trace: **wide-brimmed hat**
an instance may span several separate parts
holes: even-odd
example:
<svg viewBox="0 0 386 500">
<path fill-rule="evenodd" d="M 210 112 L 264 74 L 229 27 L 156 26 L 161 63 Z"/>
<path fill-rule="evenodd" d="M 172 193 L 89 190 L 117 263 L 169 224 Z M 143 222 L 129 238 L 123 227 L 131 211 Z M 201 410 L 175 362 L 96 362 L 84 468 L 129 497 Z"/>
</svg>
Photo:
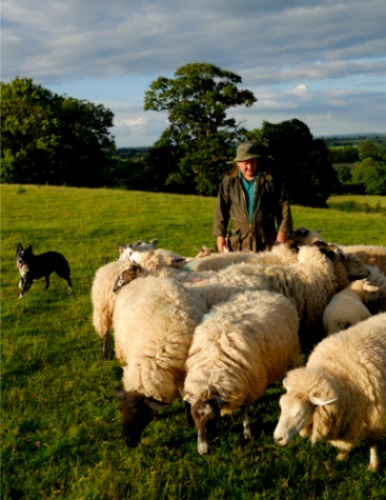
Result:
<svg viewBox="0 0 386 500">
<path fill-rule="evenodd" d="M 246 161 L 253 158 L 258 158 L 261 156 L 258 151 L 255 144 L 254 144 L 250 142 L 244 142 L 246 143 L 241 143 L 237 148 L 236 152 L 236 156 L 233 161 L 237 162 L 242 161 Z"/>
</svg>

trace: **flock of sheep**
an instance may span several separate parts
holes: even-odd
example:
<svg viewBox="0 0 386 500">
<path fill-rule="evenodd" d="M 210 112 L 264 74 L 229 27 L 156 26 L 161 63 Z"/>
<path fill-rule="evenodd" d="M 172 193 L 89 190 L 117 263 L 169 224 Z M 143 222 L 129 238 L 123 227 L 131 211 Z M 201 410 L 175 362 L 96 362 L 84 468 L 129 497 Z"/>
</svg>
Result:
<svg viewBox="0 0 386 500">
<path fill-rule="evenodd" d="M 171 251 L 156 247 L 158 241 L 119 245 L 120 258 L 97 269 L 91 291 L 94 328 L 103 341 L 102 354 L 107 358 L 109 334 L 114 331 L 115 354 L 123 368 L 123 389 L 115 391 L 120 399 L 124 438 L 130 447 L 138 446 L 143 431 L 153 418 L 175 398 L 182 397 L 197 431 L 197 447 L 200 454 L 209 453 L 208 431 L 224 413 L 242 409 L 244 413 L 244 439 L 252 438 L 247 408 L 263 395 L 270 384 L 284 379 L 285 394 L 280 398 L 281 413 L 273 436 L 276 444 L 285 445 L 295 434 L 308 435 L 312 441 L 324 440 L 339 448 L 339 460 L 357 443 L 368 438 L 370 447 L 369 470 L 378 470 L 376 439 L 386 435 L 386 256 L 386 248 L 378 246 L 346 247 L 325 243 L 317 232 L 299 227 L 286 242 L 260 253 L 212 253 L 205 249 L 193 258 L 185 258 Z M 324 329 L 322 339 L 314 335 L 322 325 Z M 313 346 L 309 357 L 305 346 Z M 308 357 L 305 367 L 301 361 Z"/>
</svg>

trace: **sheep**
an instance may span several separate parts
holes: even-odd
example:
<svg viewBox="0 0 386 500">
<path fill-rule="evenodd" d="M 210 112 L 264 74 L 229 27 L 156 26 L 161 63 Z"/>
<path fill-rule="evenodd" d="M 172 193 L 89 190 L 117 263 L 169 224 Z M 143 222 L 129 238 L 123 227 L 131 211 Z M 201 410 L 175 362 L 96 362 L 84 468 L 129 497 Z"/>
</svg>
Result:
<svg viewBox="0 0 386 500">
<path fill-rule="evenodd" d="M 92 313 L 92 321 L 94 328 L 98 335 L 102 340 L 102 348 L 101 355 L 105 360 L 108 356 L 108 341 L 112 326 L 113 312 L 116 299 L 116 294 L 113 290 L 115 286 L 115 282 L 118 276 L 122 271 L 127 270 L 126 278 L 126 282 L 130 281 L 143 274 L 143 270 L 139 265 L 125 261 L 117 260 L 108 263 L 99 268 L 96 272 L 93 281 L 91 289 L 91 298 L 93 310 Z"/>
<path fill-rule="evenodd" d="M 356 255 L 360 258 L 367 264 L 371 266 L 377 266 L 382 273 L 386 274 L 386 246 L 368 245 L 351 245 L 349 246 L 340 246 L 344 252 L 351 253 Z"/>
<path fill-rule="evenodd" d="M 164 249 L 152 249 L 148 244 L 144 245 L 128 244 L 126 245 L 117 245 L 120 252 L 120 256 L 119 259 L 134 262 L 141 265 L 145 268 L 152 265 L 151 261 L 155 255 L 161 259 L 162 261 L 161 265 L 179 269 L 182 270 L 186 260 L 186 258 L 174 252 Z M 152 241 L 158 242 L 158 240 L 154 240 Z"/>
<path fill-rule="evenodd" d="M 153 250 L 159 242 L 159 240 L 155 239 L 154 239 L 149 242 L 147 242 L 144 240 L 139 240 L 135 243 L 122 245 L 117 243 L 116 246 L 120 254 L 120 259 L 124 259 L 125 257 L 125 253 L 128 249 L 135 250 Z"/>
<path fill-rule="evenodd" d="M 313 230 L 309 230 L 303 227 L 300 227 L 295 230 L 287 235 L 288 240 L 293 241 L 297 246 L 306 245 L 311 245 L 318 241 L 322 241 L 322 236 L 321 238 L 320 232 Z"/>
<path fill-rule="evenodd" d="M 186 364 L 186 377 L 182 393 L 184 398 L 191 406 L 191 414 L 197 430 L 197 448 L 200 455 L 208 453 L 207 426 L 214 425 L 222 414 L 233 412 L 237 409 L 251 404 L 263 395 L 268 385 L 282 378 L 287 370 L 300 365 L 300 346 L 298 336 L 299 318 L 293 301 L 279 294 L 265 291 L 240 293 L 231 300 L 215 307 L 196 328 Z M 251 439 L 251 433 L 247 413 L 244 415 L 244 438 Z"/>
<path fill-rule="evenodd" d="M 332 296 L 323 313 L 322 320 L 324 329 L 328 335 L 338 332 L 366 319 L 371 316 L 371 311 L 365 306 L 371 301 L 376 301 L 379 296 L 379 287 L 371 282 L 367 279 L 353 281 L 344 289 Z"/>
<path fill-rule="evenodd" d="M 155 413 L 166 407 L 179 393 L 182 387 L 185 373 L 185 364 L 194 330 L 207 310 L 205 302 L 195 292 L 186 290 L 182 284 L 170 278 L 160 278 L 151 275 L 134 280 L 117 294 L 113 317 L 113 322 L 116 356 L 123 364 L 123 390 L 117 390 L 116 394 L 121 401 L 120 406 L 122 417 L 124 438 L 128 446 L 134 447 L 139 444 L 143 432 Z"/>
<path fill-rule="evenodd" d="M 275 442 L 283 447 L 297 434 L 310 437 L 312 444 L 319 440 L 327 441 L 340 450 L 337 459 L 344 459 L 352 447 L 366 438 L 369 438 L 370 450 L 369 470 L 376 471 L 379 467 L 376 443 L 376 439 L 386 435 L 386 313 L 380 313 L 343 331 L 328 337 L 315 347 L 305 367 L 297 368 L 288 372 L 284 384 L 287 392 L 280 399 L 281 413 L 273 435 Z"/>
<path fill-rule="evenodd" d="M 335 247 L 331 247 L 324 243 L 320 242 L 316 245 L 310 246 L 303 246 L 299 249 L 298 260 L 295 264 L 285 266 L 281 265 L 254 265 L 245 263 L 234 265 L 217 272 L 215 278 L 218 282 L 232 283 L 239 286 L 243 284 L 252 289 L 265 289 L 281 293 L 295 300 L 301 322 L 305 327 L 310 328 L 320 321 L 324 310 L 332 295 L 347 286 L 351 279 L 360 279 L 368 276 L 369 271 L 366 265 L 357 257 L 344 254 Z"/>
<path fill-rule="evenodd" d="M 287 243 L 273 246 L 271 250 L 262 251 L 257 253 L 249 252 L 226 252 L 218 254 L 212 254 L 205 258 L 200 258 L 192 259 L 184 266 L 184 270 L 189 271 L 217 271 L 235 264 L 243 263 L 258 264 L 280 264 L 284 265 L 294 263 L 297 261 L 297 250 L 291 245 Z"/>
</svg>

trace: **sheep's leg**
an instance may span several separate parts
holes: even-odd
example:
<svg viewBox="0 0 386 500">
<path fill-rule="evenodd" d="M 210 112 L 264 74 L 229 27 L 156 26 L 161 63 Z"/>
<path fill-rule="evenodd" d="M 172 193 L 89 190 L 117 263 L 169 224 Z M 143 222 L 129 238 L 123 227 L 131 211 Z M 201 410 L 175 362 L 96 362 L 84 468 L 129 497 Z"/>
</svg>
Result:
<svg viewBox="0 0 386 500">
<path fill-rule="evenodd" d="M 109 333 L 108 333 L 103 337 L 102 344 L 102 350 L 101 355 L 103 359 L 108 359 L 109 356 L 108 349 Z"/>
<path fill-rule="evenodd" d="M 377 450 L 376 440 L 375 439 L 370 441 L 370 459 L 368 469 L 371 471 L 375 472 L 378 470 L 379 466 L 379 462 Z"/>
<path fill-rule="evenodd" d="M 186 420 L 189 426 L 193 426 L 194 424 L 194 420 L 191 413 L 191 406 L 189 402 L 188 401 L 184 401 L 184 408 Z"/>
<path fill-rule="evenodd" d="M 245 440 L 251 440 L 252 438 L 252 434 L 250 425 L 250 421 L 247 407 L 245 406 L 243 410 L 244 414 L 243 423 L 243 435 Z"/>
</svg>

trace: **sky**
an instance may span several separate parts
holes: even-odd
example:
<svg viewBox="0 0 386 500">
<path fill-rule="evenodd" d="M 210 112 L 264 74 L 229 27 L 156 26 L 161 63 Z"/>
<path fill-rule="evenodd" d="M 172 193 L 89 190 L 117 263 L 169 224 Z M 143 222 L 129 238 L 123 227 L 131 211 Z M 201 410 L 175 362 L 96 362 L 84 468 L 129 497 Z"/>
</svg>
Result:
<svg viewBox="0 0 386 500">
<path fill-rule="evenodd" d="M 160 77 L 173 78 L 176 70 L 187 63 L 205 62 L 235 73 L 243 79 L 238 88 L 252 91 L 257 101 L 251 108 L 241 107 L 229 109 L 228 114 L 250 130 L 261 127 L 263 121 L 278 123 L 296 118 L 307 124 L 314 138 L 345 134 L 386 133 L 386 0 L 109 0 L 1 0 L 1 81 L 8 82 L 17 77 L 28 78 L 57 94 L 101 104 L 114 113 L 114 127 L 110 130 L 118 147 L 143 147 L 152 145 L 168 125 L 168 115 L 161 112 L 144 111 L 144 97 L 152 82 Z"/>
</svg>

